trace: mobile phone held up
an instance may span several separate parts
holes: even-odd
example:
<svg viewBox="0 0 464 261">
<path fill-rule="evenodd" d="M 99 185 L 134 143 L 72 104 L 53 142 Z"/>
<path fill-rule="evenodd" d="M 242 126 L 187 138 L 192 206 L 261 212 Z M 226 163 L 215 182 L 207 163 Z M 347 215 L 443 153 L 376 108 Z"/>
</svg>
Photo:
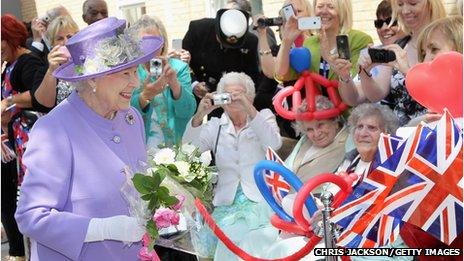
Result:
<svg viewBox="0 0 464 261">
<path fill-rule="evenodd" d="M 162 67 L 162 60 L 158 58 L 154 58 L 150 60 L 150 74 L 151 74 L 157 78 L 158 78 L 161 76 L 163 68 Z"/>
<path fill-rule="evenodd" d="M 337 50 L 339 58 L 343 59 L 348 60 L 351 58 L 349 45 L 348 36 L 346 35 L 338 35 L 337 34 L 336 39 Z"/>
<path fill-rule="evenodd" d="M 313 17 L 304 17 L 298 18 L 298 29 L 301 30 L 310 30 L 321 29 L 321 18 L 317 16 Z"/>
<path fill-rule="evenodd" d="M 182 48 L 182 39 L 172 39 L 172 49 L 177 50 L 181 50 Z"/>
<path fill-rule="evenodd" d="M 294 5 L 290 4 L 285 6 L 282 8 L 282 10 L 284 17 L 285 21 L 288 21 L 291 16 L 295 16 L 294 9 L 293 10 L 293 6 Z"/>
<path fill-rule="evenodd" d="M 386 63 L 397 60 L 396 59 L 396 56 L 394 52 L 390 50 L 374 48 L 369 48 L 368 51 L 369 55 L 371 59 L 372 63 Z"/>
</svg>

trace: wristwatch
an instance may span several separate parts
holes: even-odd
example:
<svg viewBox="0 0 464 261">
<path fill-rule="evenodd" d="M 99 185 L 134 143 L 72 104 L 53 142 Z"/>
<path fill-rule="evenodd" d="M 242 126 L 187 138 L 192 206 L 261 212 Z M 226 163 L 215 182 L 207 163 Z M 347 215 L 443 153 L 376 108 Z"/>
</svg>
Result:
<svg viewBox="0 0 464 261">
<path fill-rule="evenodd" d="M 6 99 L 7 99 L 7 107 L 11 107 L 9 106 L 13 105 L 13 95 L 9 95 Z"/>
<path fill-rule="evenodd" d="M 271 54 L 271 50 L 269 49 L 265 50 L 259 50 L 259 55 L 263 56 L 266 55 Z"/>
</svg>

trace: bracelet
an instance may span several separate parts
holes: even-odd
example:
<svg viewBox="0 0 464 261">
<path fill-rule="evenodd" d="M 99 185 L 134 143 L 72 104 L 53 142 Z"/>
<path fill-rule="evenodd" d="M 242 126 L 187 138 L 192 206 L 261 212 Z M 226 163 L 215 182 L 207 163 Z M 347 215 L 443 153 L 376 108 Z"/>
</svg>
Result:
<svg viewBox="0 0 464 261">
<path fill-rule="evenodd" d="M 271 50 L 269 49 L 265 50 L 259 50 L 259 55 L 261 55 L 262 56 L 271 54 Z"/>
<path fill-rule="evenodd" d="M 362 70 L 368 77 L 372 77 L 372 74 L 365 70 L 365 68 L 362 68 Z"/>
<path fill-rule="evenodd" d="M 347 79 L 346 80 L 341 77 L 339 77 L 339 81 L 340 81 L 346 84 L 347 82 L 348 84 L 351 80 L 351 77 L 347 77 L 349 78 Z"/>
</svg>

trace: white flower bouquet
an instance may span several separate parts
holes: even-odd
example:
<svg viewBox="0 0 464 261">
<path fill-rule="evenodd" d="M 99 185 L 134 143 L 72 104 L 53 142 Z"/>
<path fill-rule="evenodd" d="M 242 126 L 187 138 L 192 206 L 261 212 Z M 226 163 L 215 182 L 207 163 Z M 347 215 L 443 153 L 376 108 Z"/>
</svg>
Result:
<svg viewBox="0 0 464 261">
<path fill-rule="evenodd" d="M 149 159 L 149 167 L 152 171 L 162 173 L 167 177 L 162 184 L 167 187 L 176 194 L 181 194 L 186 196 L 186 207 L 193 206 L 194 199 L 198 197 L 207 205 L 211 206 L 213 195 L 213 184 L 216 180 L 216 168 L 210 165 L 212 159 L 210 151 L 201 153 L 198 148 L 190 144 L 185 144 L 181 145 L 176 145 L 171 148 L 166 147 L 154 152 L 148 151 Z M 194 209 L 189 209 L 190 213 Z"/>
</svg>

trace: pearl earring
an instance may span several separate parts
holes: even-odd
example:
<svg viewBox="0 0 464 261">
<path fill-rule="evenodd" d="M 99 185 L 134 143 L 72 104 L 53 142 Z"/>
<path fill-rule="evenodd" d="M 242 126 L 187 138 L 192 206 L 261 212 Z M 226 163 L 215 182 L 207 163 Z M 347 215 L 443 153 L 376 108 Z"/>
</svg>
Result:
<svg viewBox="0 0 464 261">
<path fill-rule="evenodd" d="M 92 92 L 95 93 L 96 93 L 96 87 L 97 86 L 93 87 Z"/>
</svg>

